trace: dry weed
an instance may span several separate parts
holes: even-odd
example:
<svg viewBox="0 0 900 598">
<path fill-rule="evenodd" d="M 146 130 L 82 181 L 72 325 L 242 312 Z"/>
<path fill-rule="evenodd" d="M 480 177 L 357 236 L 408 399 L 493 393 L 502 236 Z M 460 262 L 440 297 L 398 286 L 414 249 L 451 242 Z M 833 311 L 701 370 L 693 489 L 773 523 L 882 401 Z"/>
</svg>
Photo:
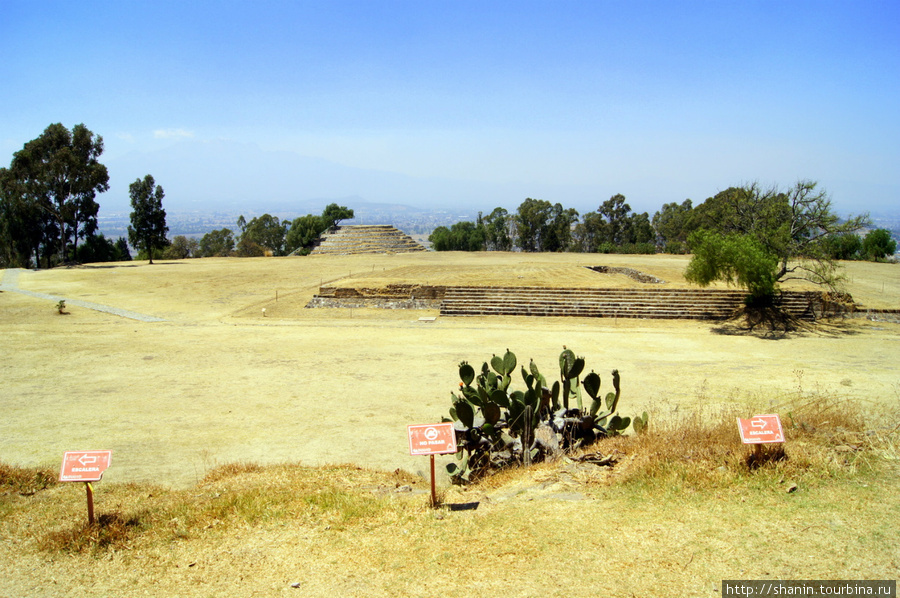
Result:
<svg viewBox="0 0 900 598">
<path fill-rule="evenodd" d="M 790 479 L 819 480 L 868 470 L 875 465 L 879 457 L 891 458 L 897 449 L 898 427 L 874 430 L 869 427 L 859 404 L 818 392 L 810 394 L 801 391 L 774 410 L 781 414 L 786 443 L 753 447 L 740 444 L 736 422 L 737 418 L 747 418 L 756 412 L 753 408 L 722 407 L 714 414 L 705 414 L 700 410 L 680 413 L 654 423 L 647 434 L 615 437 L 603 440 L 592 449 L 605 454 L 618 452 L 625 456 L 621 473 L 625 481 L 640 485 L 653 486 L 663 483 L 666 487 L 699 489 L 733 484 L 743 479 L 750 481 L 754 472 L 781 480 Z"/>
<path fill-rule="evenodd" d="M 49 467 L 16 467 L 0 462 L 0 494 L 15 493 L 26 496 L 30 495 L 57 484 L 57 471 Z"/>
</svg>

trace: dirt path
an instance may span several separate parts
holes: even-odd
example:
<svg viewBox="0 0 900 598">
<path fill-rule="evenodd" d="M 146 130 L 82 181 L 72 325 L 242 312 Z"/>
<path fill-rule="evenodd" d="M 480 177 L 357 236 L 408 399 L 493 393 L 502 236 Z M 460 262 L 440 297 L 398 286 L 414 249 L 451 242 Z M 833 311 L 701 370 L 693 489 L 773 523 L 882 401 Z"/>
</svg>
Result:
<svg viewBox="0 0 900 598">
<path fill-rule="evenodd" d="M 134 312 L 119 308 L 76 299 L 68 299 L 62 296 L 43 293 L 25 290 L 18 287 L 19 275 L 22 269 L 6 269 L 3 275 L 3 281 L 0 285 L 0 290 L 18 293 L 40 299 L 48 300 L 54 302 L 65 301 L 67 306 L 75 306 L 115 315 L 144 322 L 161 322 L 165 319 Z"/>
</svg>

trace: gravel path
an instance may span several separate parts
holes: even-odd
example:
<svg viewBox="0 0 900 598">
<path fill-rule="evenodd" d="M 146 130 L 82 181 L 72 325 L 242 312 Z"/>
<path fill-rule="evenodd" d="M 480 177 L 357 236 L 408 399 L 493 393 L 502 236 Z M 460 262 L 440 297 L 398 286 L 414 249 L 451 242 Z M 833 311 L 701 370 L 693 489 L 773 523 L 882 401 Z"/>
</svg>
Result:
<svg viewBox="0 0 900 598">
<path fill-rule="evenodd" d="M 0 291 L 14 292 L 33 297 L 57 302 L 63 300 L 70 306 L 76 306 L 144 322 L 164 322 L 164 319 L 127 310 L 76 299 L 70 299 L 60 296 L 26 290 L 18 288 L 18 279 L 22 269 L 5 269 L 2 280 L 0 284 Z"/>
</svg>

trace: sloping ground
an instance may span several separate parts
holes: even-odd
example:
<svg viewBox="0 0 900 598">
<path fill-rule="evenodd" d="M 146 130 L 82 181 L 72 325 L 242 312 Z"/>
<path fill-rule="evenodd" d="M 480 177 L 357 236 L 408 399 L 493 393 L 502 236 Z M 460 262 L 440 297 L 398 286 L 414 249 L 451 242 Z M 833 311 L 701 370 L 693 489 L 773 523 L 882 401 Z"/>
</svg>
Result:
<svg viewBox="0 0 900 598">
<path fill-rule="evenodd" d="M 406 234 L 389 225 L 356 225 L 338 227 L 331 233 L 322 236 L 318 246 L 313 249 L 312 254 L 327 254 L 350 255 L 373 253 L 399 253 L 425 251 L 424 247 L 416 242 Z"/>
</svg>

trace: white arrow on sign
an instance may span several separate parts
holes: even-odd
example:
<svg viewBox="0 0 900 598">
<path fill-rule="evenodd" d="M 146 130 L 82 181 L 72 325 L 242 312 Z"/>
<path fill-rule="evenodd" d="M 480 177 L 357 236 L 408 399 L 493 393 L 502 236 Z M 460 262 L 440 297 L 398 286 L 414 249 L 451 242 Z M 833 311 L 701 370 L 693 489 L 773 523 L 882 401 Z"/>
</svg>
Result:
<svg viewBox="0 0 900 598">
<path fill-rule="evenodd" d="M 765 428 L 766 426 L 766 420 L 756 419 L 751 422 L 751 426 L 755 428 Z"/>
<path fill-rule="evenodd" d="M 99 457 L 95 455 L 90 456 L 86 455 L 82 455 L 78 460 L 83 466 L 96 463 Z"/>
</svg>

